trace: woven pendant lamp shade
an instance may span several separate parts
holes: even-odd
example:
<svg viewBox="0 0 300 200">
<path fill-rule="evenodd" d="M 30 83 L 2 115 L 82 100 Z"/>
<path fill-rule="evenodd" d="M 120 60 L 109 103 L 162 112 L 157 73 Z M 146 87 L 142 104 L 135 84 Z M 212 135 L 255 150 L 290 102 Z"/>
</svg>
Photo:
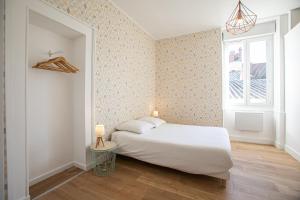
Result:
<svg viewBox="0 0 300 200">
<path fill-rule="evenodd" d="M 229 18 L 226 23 L 226 28 L 227 32 L 229 32 L 235 35 L 247 32 L 253 27 L 254 27 L 257 19 L 257 15 L 248 8 L 239 0 L 239 1 L 236 7 Z"/>
</svg>

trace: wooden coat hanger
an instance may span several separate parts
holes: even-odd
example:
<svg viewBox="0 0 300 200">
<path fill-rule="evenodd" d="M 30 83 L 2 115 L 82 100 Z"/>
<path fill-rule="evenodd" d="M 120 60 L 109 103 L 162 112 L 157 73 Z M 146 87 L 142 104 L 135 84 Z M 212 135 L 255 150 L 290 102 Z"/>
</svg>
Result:
<svg viewBox="0 0 300 200">
<path fill-rule="evenodd" d="M 57 58 L 50 59 L 47 61 L 40 62 L 33 66 L 32 66 L 33 68 L 42 69 L 46 70 L 63 72 L 70 73 L 75 73 L 79 71 L 79 69 L 73 65 L 68 62 L 67 61 L 64 57 L 60 56 L 61 57 L 55 57 Z M 48 53 L 50 58 L 53 54 L 56 54 L 49 51 Z"/>
</svg>

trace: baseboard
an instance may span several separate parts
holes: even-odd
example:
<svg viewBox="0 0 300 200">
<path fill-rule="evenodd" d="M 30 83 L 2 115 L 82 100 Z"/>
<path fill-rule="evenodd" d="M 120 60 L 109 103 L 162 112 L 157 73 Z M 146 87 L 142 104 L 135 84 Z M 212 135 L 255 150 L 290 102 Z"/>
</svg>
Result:
<svg viewBox="0 0 300 200">
<path fill-rule="evenodd" d="M 93 169 L 92 168 L 92 163 L 89 163 L 87 166 L 87 170 Z"/>
<path fill-rule="evenodd" d="M 285 145 L 285 151 L 288 153 L 298 161 L 300 162 L 300 152 L 298 152 L 294 149 L 291 147 L 287 145 Z"/>
<path fill-rule="evenodd" d="M 275 142 L 275 147 L 279 149 L 284 149 L 284 144 L 282 144 L 278 141 Z"/>
<path fill-rule="evenodd" d="M 27 196 L 25 196 L 19 199 L 20 200 L 30 200 L 31 199 L 29 195 Z"/>
<path fill-rule="evenodd" d="M 73 163 L 75 167 L 77 167 L 85 171 L 87 171 L 91 169 L 91 163 L 89 164 L 85 164 L 74 161 Z"/>
<path fill-rule="evenodd" d="M 53 187 L 41 194 L 32 199 L 32 200 L 36 200 L 41 199 L 39 198 L 55 190 L 65 184 L 73 180 L 84 173 L 84 171 L 83 171 L 78 174 L 68 179 L 57 185 Z"/>
<path fill-rule="evenodd" d="M 230 136 L 230 140 L 233 141 L 245 142 L 249 143 L 262 144 L 274 145 L 274 141 L 272 139 L 264 138 L 251 138 L 243 136 L 231 135 Z"/>
<path fill-rule="evenodd" d="M 41 175 L 30 180 L 29 179 L 29 184 L 30 186 L 35 184 L 48 178 L 51 176 L 52 176 L 65 170 L 73 166 L 74 166 L 74 162 L 70 162 L 68 163 L 63 165 L 52 170 Z"/>
<path fill-rule="evenodd" d="M 48 178 L 69 168 L 73 166 L 77 167 L 85 171 L 87 171 L 91 169 L 92 167 L 92 163 L 87 164 L 89 165 L 83 164 L 75 161 L 71 161 L 73 162 L 70 162 L 54 169 L 37 177 L 30 180 L 29 179 L 29 184 L 30 186 L 35 184 Z"/>
</svg>

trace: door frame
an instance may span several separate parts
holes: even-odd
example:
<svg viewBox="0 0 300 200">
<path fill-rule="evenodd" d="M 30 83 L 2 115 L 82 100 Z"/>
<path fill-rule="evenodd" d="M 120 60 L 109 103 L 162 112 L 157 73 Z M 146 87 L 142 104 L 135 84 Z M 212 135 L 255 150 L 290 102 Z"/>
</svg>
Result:
<svg viewBox="0 0 300 200">
<path fill-rule="evenodd" d="M 90 145 L 92 141 L 92 128 L 94 125 L 94 82 L 93 74 L 95 41 L 94 34 L 94 29 L 88 25 L 72 17 L 43 1 L 39 0 L 11 0 L 6 2 L 5 9 L 6 15 L 5 28 L 5 47 L 5 58 L 6 62 L 5 67 L 5 78 L 6 122 L 7 144 L 7 169 L 8 199 L 30 199 L 29 192 L 28 148 L 27 142 L 28 114 L 28 103 L 27 99 L 28 79 L 28 57 L 27 53 L 28 47 L 27 42 L 29 18 L 29 11 L 31 10 L 47 17 L 85 35 L 86 40 L 85 67 L 85 142 L 86 147 Z M 84 167 L 88 169 L 88 158 L 85 158 L 86 162 Z"/>
</svg>

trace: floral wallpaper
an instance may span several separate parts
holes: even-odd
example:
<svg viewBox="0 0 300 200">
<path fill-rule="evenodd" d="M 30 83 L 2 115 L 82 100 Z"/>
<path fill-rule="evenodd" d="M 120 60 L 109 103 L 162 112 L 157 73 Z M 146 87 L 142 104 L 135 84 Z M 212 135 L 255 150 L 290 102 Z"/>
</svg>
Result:
<svg viewBox="0 0 300 200">
<path fill-rule="evenodd" d="M 96 53 L 95 78 L 95 101 L 96 117 L 95 122 L 104 123 L 107 133 L 112 132 L 118 123 L 145 115 L 149 115 L 153 109 L 155 100 L 155 41 L 118 9 L 112 5 L 110 1 L 106 0 L 45 0 L 51 5 L 80 20 L 95 28 L 96 42 Z"/>
<path fill-rule="evenodd" d="M 170 122 L 189 124 L 216 126 L 222 126 L 222 66 L 221 30 L 215 28 L 214 30 L 192 34 L 161 40 L 156 43 L 156 65 L 157 69 L 156 78 L 156 107 L 159 111 L 160 117 Z"/>
<path fill-rule="evenodd" d="M 104 124 L 108 133 L 112 132 L 118 123 L 141 116 L 150 114 L 155 107 L 159 110 L 161 117 L 171 122 L 207 125 L 222 125 L 221 94 L 221 30 L 215 30 L 166 39 L 155 42 L 153 38 L 146 33 L 108 0 L 42 0 L 94 28 L 96 40 L 95 73 L 95 121 Z"/>
</svg>

